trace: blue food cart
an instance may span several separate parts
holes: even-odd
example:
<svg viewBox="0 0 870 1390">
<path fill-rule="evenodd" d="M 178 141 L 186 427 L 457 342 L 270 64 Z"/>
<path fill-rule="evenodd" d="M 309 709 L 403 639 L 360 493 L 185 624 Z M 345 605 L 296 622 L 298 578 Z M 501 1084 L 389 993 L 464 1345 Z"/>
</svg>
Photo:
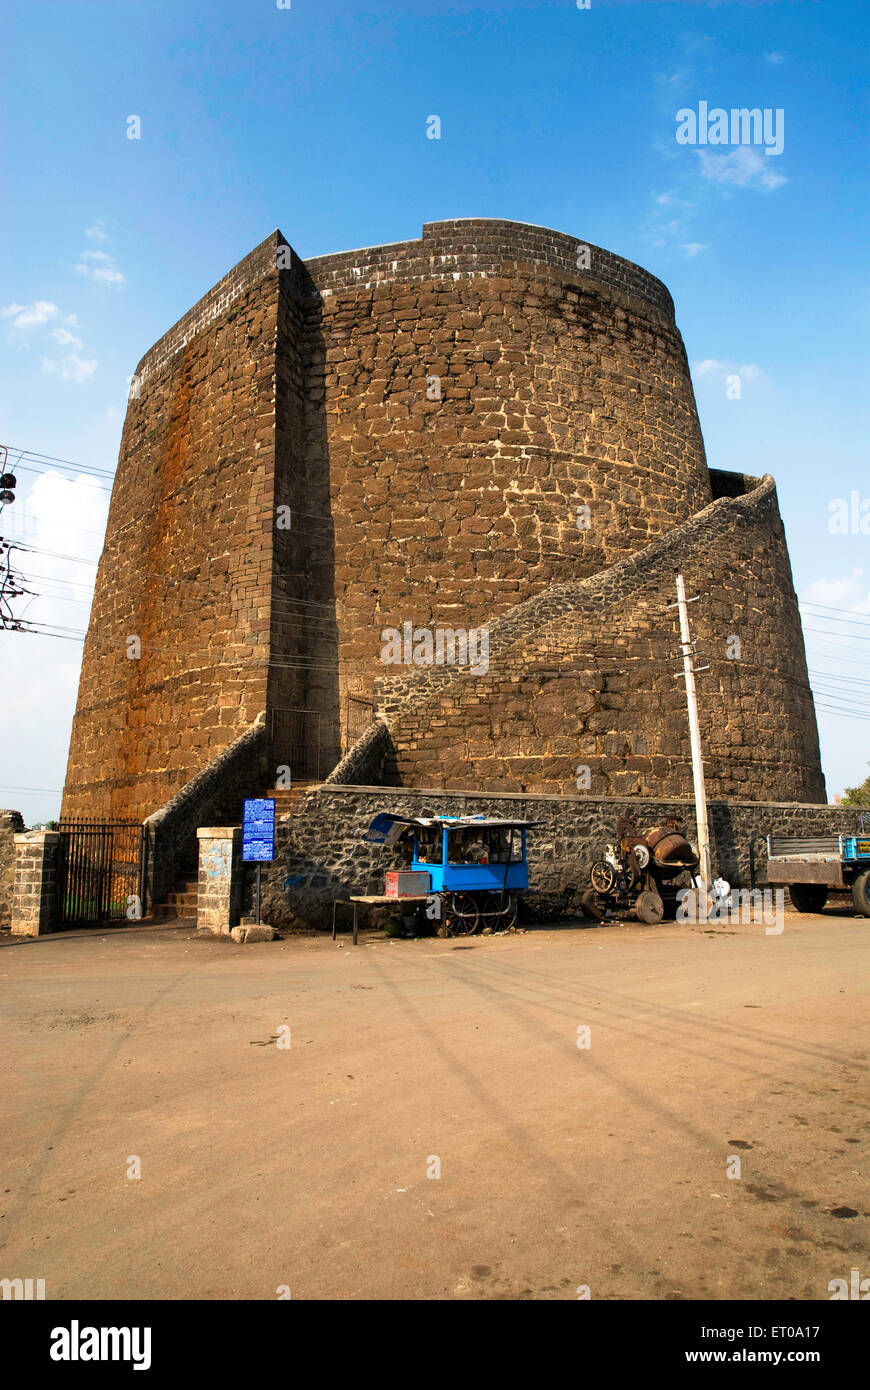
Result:
<svg viewBox="0 0 870 1390">
<path fill-rule="evenodd" d="M 405 835 L 412 834 L 411 868 L 387 871 L 383 902 L 424 901 L 433 906 L 441 935 L 469 935 L 485 925 L 502 931 L 516 924 L 518 894 L 529 886 L 527 855 L 527 831 L 541 823 L 513 818 L 495 818 L 482 815 L 415 817 L 384 812 L 375 817 L 367 830 L 366 841 L 393 848 Z"/>
</svg>

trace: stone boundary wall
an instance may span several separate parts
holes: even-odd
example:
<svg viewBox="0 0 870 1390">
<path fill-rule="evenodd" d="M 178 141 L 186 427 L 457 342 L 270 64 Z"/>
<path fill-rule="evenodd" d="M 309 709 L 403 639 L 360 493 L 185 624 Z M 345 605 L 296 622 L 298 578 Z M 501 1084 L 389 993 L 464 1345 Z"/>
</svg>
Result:
<svg viewBox="0 0 870 1390">
<path fill-rule="evenodd" d="M 478 795 L 431 789 L 396 789 L 373 786 L 343 786 L 323 784 L 277 823 L 275 860 L 262 874 L 262 919 L 278 928 L 312 929 L 329 927 L 334 898 L 383 891 L 384 872 L 401 864 L 401 854 L 366 843 L 362 838 L 375 814 L 387 810 L 414 815 L 514 815 L 543 823 L 529 835 L 530 886 L 556 893 L 568 885 L 585 886 L 591 865 L 615 838 L 617 820 L 626 813 L 634 817 L 643 832 L 672 814 L 679 817 L 690 840 L 696 837 L 693 801 L 686 799 L 559 797 L 508 794 Z M 765 885 L 766 835 L 808 835 L 846 833 L 857 830 L 861 811 L 829 806 L 747 801 L 713 801 L 708 804 L 715 868 L 736 888 Z M 251 895 L 249 883 L 245 884 L 245 900 Z M 285 887 L 285 879 L 300 880 Z"/>
<path fill-rule="evenodd" d="M 197 828 L 237 821 L 244 797 L 260 795 L 268 779 L 269 742 L 265 716 L 261 715 L 255 724 L 223 750 L 164 806 L 144 821 L 148 835 L 147 900 L 149 909 L 165 897 L 181 873 L 196 873 L 198 861 Z"/>
<path fill-rule="evenodd" d="M 497 219 L 454 219 L 424 224 L 421 238 L 306 259 L 305 266 L 324 296 L 344 287 L 370 288 L 383 283 L 502 275 L 506 262 L 547 267 L 580 281 L 588 278 L 630 296 L 645 300 L 673 320 L 674 302 L 664 284 L 636 264 L 574 236 L 529 224 Z M 581 270 L 577 264 L 578 247 L 589 247 L 590 270 Z"/>
<path fill-rule="evenodd" d="M 15 872 L 15 836 L 24 832 L 25 826 L 22 814 L 18 810 L 0 809 L 0 929 L 8 928 L 11 921 Z"/>
</svg>

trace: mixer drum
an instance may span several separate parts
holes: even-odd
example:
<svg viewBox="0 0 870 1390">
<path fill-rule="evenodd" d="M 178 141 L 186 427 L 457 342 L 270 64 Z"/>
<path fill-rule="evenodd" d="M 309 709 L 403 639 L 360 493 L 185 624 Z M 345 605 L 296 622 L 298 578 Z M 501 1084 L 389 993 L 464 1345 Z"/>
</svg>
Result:
<svg viewBox="0 0 870 1390">
<path fill-rule="evenodd" d="M 691 846 L 681 832 L 672 828 L 656 827 L 646 833 L 645 842 L 650 852 L 654 871 L 660 876 L 671 876 L 696 867 L 698 860 Z"/>
</svg>

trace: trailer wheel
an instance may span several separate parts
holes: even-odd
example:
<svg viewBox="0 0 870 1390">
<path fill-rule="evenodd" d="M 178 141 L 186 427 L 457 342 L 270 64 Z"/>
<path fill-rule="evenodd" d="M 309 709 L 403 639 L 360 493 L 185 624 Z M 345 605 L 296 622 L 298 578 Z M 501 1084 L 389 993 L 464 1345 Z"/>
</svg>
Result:
<svg viewBox="0 0 870 1390">
<path fill-rule="evenodd" d="M 824 885 L 802 883 L 789 886 L 789 897 L 796 910 L 803 913 L 821 913 L 826 903 L 829 889 Z"/>
<path fill-rule="evenodd" d="M 865 916 L 870 917 L 870 870 L 865 870 L 854 879 L 852 885 L 852 897 L 856 911 Z"/>
<path fill-rule="evenodd" d="M 641 893 L 637 900 L 635 910 L 638 919 L 648 925 L 656 925 L 660 923 L 664 915 L 664 904 L 658 893 L 646 891 Z"/>
</svg>

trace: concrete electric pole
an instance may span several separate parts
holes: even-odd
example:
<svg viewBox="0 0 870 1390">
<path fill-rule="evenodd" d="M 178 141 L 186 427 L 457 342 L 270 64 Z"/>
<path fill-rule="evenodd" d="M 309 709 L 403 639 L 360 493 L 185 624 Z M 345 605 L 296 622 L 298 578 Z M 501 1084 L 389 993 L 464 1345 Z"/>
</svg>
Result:
<svg viewBox="0 0 870 1390">
<path fill-rule="evenodd" d="M 699 873 L 705 888 L 708 890 L 713 878 L 704 775 L 695 685 L 694 648 L 690 634 L 687 603 L 696 599 L 686 600 L 684 578 L 679 573 L 676 577 L 676 583 L 684 677 L 686 688 L 699 855 Z"/>
</svg>

